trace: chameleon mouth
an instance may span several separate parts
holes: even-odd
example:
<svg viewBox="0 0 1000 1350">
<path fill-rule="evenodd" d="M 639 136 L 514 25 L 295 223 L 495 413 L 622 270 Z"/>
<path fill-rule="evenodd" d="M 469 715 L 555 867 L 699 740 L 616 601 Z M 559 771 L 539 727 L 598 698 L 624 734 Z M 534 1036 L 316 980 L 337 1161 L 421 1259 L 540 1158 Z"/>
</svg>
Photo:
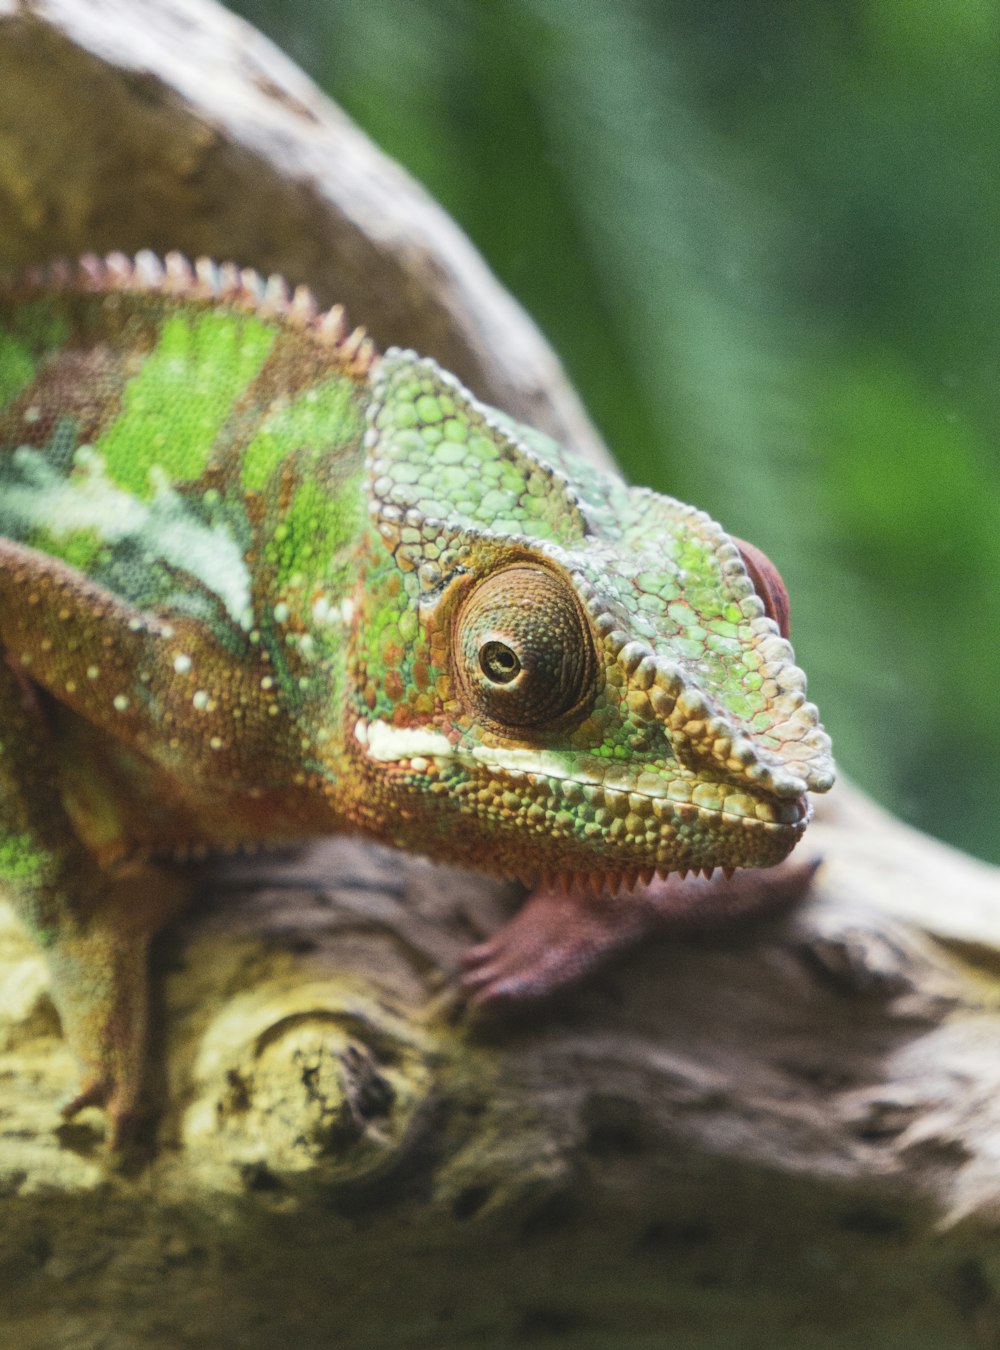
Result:
<svg viewBox="0 0 1000 1350">
<path fill-rule="evenodd" d="M 557 810 L 561 808 L 590 815 L 605 810 L 613 817 L 637 814 L 662 824 L 690 823 L 698 819 L 704 824 L 741 821 L 750 826 L 799 828 L 810 819 L 811 809 L 807 794 L 781 795 L 755 784 L 734 782 L 723 778 L 708 781 L 672 782 L 667 789 L 654 773 L 640 773 L 635 781 L 609 782 L 606 765 L 595 766 L 593 777 L 552 774 L 548 765 L 517 759 L 507 751 L 490 755 L 488 765 L 496 790 L 549 798 Z M 413 760 L 397 762 L 400 768 L 411 769 L 417 766 Z M 421 759 L 420 768 L 427 768 L 427 762 Z M 474 761 L 468 767 L 479 767 Z"/>
<path fill-rule="evenodd" d="M 783 860 L 800 839 L 810 818 L 812 809 L 807 795 L 791 800 L 777 799 L 769 803 L 775 810 L 762 809 L 762 818 L 751 818 L 740 812 L 710 811 L 681 804 L 676 819 L 678 823 L 726 824 L 726 837 L 706 853 L 720 855 L 727 861 L 684 861 L 676 863 L 620 862 L 608 859 L 580 864 L 579 855 L 572 863 L 528 870 L 515 868 L 506 873 L 530 888 L 540 887 L 583 895 L 634 890 L 637 886 L 648 887 L 659 881 L 702 877 L 708 881 L 718 873 L 728 882 L 738 870 L 767 868 Z M 643 841 L 622 842 L 623 851 L 642 852 Z M 677 851 L 698 857 L 698 848 L 682 842 Z M 661 840 L 673 838 L 663 826 Z M 733 852 L 743 855 L 738 862 L 732 860 Z"/>
<path fill-rule="evenodd" d="M 712 876 L 715 869 L 764 868 L 782 861 L 799 840 L 811 813 L 807 795 L 772 791 L 752 778 L 698 778 L 641 766 L 637 770 L 585 758 L 570 774 L 556 757 L 518 747 L 477 747 L 464 755 L 442 737 L 420 730 L 397 729 L 358 720 L 354 737 L 384 778 L 387 774 L 420 800 L 409 811 L 406 819 L 423 819 L 431 831 L 407 836 L 410 846 L 495 875 L 580 892 L 622 890 L 674 875 Z M 450 798 L 453 810 L 427 811 L 428 800 Z"/>
<path fill-rule="evenodd" d="M 671 869 L 663 867 L 627 867 L 585 872 L 543 869 L 535 873 L 518 872 L 513 878 L 529 889 L 557 890 L 565 893 L 598 896 L 608 893 L 633 892 L 637 887 L 648 888 L 657 880 L 666 881 L 673 878 L 703 877 L 710 880 L 718 871 L 730 882 L 739 868 L 735 866 L 711 866 Z"/>
<path fill-rule="evenodd" d="M 770 831 L 801 831 L 812 815 L 807 793 L 785 798 L 770 792 L 721 781 L 674 786 L 670 792 L 645 790 L 637 784 L 619 786 L 508 770 L 497 776 L 515 792 L 524 790 L 525 780 L 532 781 L 557 803 L 589 815 L 605 811 L 613 818 L 634 816 L 660 827 L 660 833 L 671 827 L 700 823 L 708 828 L 722 824 L 732 828 L 738 824 L 748 829 L 761 828 Z"/>
<path fill-rule="evenodd" d="M 506 874 L 508 880 L 515 880 L 530 890 L 542 889 L 574 894 L 598 896 L 649 888 L 657 881 L 700 879 L 711 880 L 718 874 L 727 882 L 732 881 L 737 872 L 749 870 L 767 870 L 752 864 L 742 865 L 717 864 L 713 865 L 682 867 L 667 867 L 629 866 L 587 870 L 541 868 L 536 871 L 519 871 Z M 768 865 L 774 865 L 783 859 L 778 858 Z"/>
</svg>

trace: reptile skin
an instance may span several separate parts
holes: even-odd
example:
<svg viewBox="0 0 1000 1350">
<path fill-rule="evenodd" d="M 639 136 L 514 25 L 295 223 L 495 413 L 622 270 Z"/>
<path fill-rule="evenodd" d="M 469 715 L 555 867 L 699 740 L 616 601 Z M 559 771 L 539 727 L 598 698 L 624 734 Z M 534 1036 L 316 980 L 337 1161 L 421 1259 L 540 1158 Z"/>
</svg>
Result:
<svg viewBox="0 0 1000 1350">
<path fill-rule="evenodd" d="M 686 872 L 778 865 L 801 837 L 809 815 L 806 793 L 831 786 L 830 748 L 786 639 L 787 601 L 775 568 L 696 509 L 596 470 L 550 439 L 479 402 L 433 362 L 394 348 L 381 355 L 335 311 L 319 315 L 309 295 L 231 268 L 142 255 L 44 269 L 0 293 L 0 885 L 47 954 L 64 1029 L 84 1068 L 81 1086 L 64 1113 L 101 1104 L 119 1138 L 137 1111 L 144 1059 L 147 943 L 187 899 L 180 858 L 349 830 L 458 864 L 523 878 L 537 890 L 506 930 L 471 954 L 465 985 L 474 1001 L 496 1003 L 550 992 L 665 917 L 738 912 L 805 885 L 808 866 L 767 886 L 756 874 L 678 879 Z"/>
</svg>

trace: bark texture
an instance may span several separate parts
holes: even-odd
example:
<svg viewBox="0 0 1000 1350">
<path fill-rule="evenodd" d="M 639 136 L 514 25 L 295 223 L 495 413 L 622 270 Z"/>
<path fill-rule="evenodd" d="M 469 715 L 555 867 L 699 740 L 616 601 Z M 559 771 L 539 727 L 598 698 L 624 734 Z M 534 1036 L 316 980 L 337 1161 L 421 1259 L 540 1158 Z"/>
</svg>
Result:
<svg viewBox="0 0 1000 1350">
<path fill-rule="evenodd" d="M 157 947 L 161 1128 L 149 1155 L 109 1168 L 96 1122 L 55 1128 L 55 1104 L 74 1076 L 46 990 L 45 967 L 6 909 L 0 908 L 0 1343 L 32 1350 L 312 1347 L 616 1347 L 975 1350 L 1000 1344 L 1000 874 L 898 824 L 858 793 L 842 786 L 824 803 L 802 849 L 825 857 L 811 901 L 796 912 L 710 939 L 649 944 L 561 1005 L 511 1027 L 474 1026 L 449 992 L 462 946 L 500 924 L 518 897 L 489 881 L 340 839 L 290 857 L 202 873 L 199 904 Z M 604 453 L 542 339 L 442 212 L 260 36 L 206 0 L 0 0 L 0 259 L 8 265 L 109 248 L 209 252 L 310 283 L 322 301 L 343 300 L 381 342 L 404 342 L 437 356 L 487 398 L 598 455 Z"/>
</svg>

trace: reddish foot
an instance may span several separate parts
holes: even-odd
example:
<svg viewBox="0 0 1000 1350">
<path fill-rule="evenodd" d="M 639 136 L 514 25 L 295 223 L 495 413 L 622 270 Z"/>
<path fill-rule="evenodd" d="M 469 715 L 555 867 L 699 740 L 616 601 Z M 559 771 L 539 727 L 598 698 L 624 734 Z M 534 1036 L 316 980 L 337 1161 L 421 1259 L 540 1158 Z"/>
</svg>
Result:
<svg viewBox="0 0 1000 1350">
<path fill-rule="evenodd" d="M 473 1007 L 495 1009 L 541 999 L 576 982 L 615 954 L 657 930 L 687 932 L 708 930 L 729 921 L 787 907 L 805 896 L 820 861 L 814 860 L 803 863 L 785 863 L 767 870 L 741 870 L 728 882 L 723 876 L 658 879 L 629 891 L 590 896 L 548 888 L 533 892 L 515 917 L 489 939 L 465 953 L 462 986 Z"/>
</svg>

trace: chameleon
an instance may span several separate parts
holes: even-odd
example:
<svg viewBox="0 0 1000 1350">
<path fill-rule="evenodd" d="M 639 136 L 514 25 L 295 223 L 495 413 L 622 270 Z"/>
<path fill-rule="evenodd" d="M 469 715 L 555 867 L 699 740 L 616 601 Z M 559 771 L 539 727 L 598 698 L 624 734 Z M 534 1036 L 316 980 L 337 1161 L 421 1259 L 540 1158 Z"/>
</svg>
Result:
<svg viewBox="0 0 1000 1350">
<path fill-rule="evenodd" d="M 80 1064 L 79 1083 L 62 1114 L 102 1107 L 113 1143 L 126 1138 L 140 1111 L 147 1027 L 149 941 L 191 898 L 183 859 L 349 831 L 448 862 L 523 880 L 533 890 L 519 914 L 467 957 L 463 987 L 477 1005 L 500 1005 L 549 994 L 670 916 L 737 913 L 803 881 L 780 867 L 810 819 L 809 796 L 832 785 L 831 749 L 787 640 L 788 598 L 774 565 L 695 508 L 597 469 L 549 437 L 482 403 L 433 361 L 394 347 L 379 355 L 361 329 L 349 330 L 340 306 L 322 313 L 308 291 L 228 265 L 141 253 L 36 267 L 0 288 L 0 888 L 45 953 L 64 1033 Z"/>
</svg>

